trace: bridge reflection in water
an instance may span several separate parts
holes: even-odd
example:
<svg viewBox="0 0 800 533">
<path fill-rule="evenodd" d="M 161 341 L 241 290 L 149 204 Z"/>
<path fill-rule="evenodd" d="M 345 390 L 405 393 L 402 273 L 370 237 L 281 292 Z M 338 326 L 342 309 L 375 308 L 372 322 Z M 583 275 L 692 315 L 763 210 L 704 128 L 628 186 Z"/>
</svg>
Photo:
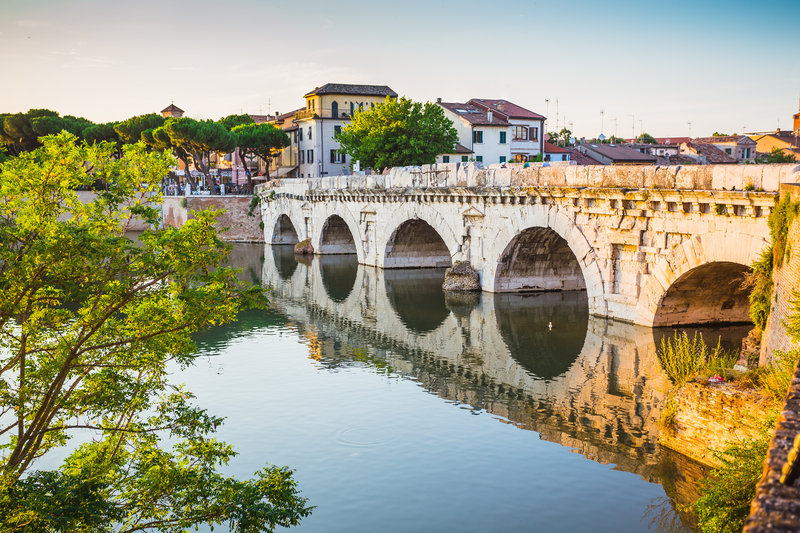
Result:
<svg viewBox="0 0 800 533">
<path fill-rule="evenodd" d="M 359 265 L 353 256 L 320 256 L 303 265 L 295 260 L 291 246 L 235 246 L 235 263 L 244 270 L 246 280 L 263 263 L 260 282 L 270 287 L 271 306 L 294 322 L 301 333 L 313 338 L 310 355 L 329 368 L 366 364 L 415 380 L 429 392 L 472 409 L 486 411 L 518 427 L 537 432 L 543 439 L 564 445 L 586 457 L 663 485 L 669 497 L 684 506 L 696 498 L 695 485 L 703 469 L 657 445 L 658 421 L 668 383 L 657 360 L 653 329 L 589 315 L 585 291 L 524 294 L 442 293 L 442 269 L 385 270 Z M 667 520 L 675 519 L 672 503 L 665 504 Z"/>
</svg>

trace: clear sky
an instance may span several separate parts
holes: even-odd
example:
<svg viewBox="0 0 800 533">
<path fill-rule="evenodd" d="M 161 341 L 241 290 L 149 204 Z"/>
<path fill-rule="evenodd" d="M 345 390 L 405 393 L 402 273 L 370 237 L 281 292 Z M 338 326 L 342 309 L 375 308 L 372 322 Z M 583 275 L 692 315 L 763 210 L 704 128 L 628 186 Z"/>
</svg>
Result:
<svg viewBox="0 0 800 533">
<path fill-rule="evenodd" d="M 658 136 L 689 135 L 703 135 L 789 127 L 800 100 L 800 0 L 664 0 L 569 0 L 422 1 L 340 0 L 159 0 L 0 0 L 0 113 L 45 108 L 102 122 L 160 110 L 172 101 L 194 118 L 215 118 L 234 113 L 286 112 L 303 106 L 303 94 L 326 82 L 383 84 L 415 100 L 465 101 L 470 98 L 503 98 L 548 116 L 548 130 L 567 125 L 579 136 L 596 136 L 601 130 L 601 109 L 604 133 L 623 136 L 642 129 Z"/>
</svg>

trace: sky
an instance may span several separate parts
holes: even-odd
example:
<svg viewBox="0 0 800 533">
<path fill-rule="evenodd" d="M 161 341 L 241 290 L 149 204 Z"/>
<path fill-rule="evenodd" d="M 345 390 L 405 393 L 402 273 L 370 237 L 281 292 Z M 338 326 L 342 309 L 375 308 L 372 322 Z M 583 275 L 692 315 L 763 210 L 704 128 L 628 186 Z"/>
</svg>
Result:
<svg viewBox="0 0 800 533">
<path fill-rule="evenodd" d="M 327 82 L 387 85 L 403 96 L 422 101 L 465 101 L 471 98 L 504 98 L 548 117 L 547 131 L 567 127 L 579 137 L 614 134 L 625 137 L 645 131 L 660 137 L 788 129 L 800 103 L 800 0 L 672 0 L 659 2 L 638 0 L 570 1 L 509 0 L 448 2 L 439 0 L 337 0 L 159 0 L 0 0 L 0 113 L 45 108 L 102 122 L 158 111 L 173 102 L 192 117 L 217 119 L 228 114 L 287 112 L 304 106 L 303 95 Z"/>
</svg>

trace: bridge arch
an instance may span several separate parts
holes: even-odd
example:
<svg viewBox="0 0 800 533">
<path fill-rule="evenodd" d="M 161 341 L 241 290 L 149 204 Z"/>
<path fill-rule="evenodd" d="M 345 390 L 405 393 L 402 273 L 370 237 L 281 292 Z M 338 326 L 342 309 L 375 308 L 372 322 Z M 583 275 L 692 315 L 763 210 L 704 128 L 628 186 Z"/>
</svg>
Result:
<svg viewBox="0 0 800 533">
<path fill-rule="evenodd" d="M 597 256 L 587 237 L 568 214 L 554 206 L 535 205 L 493 227 L 482 284 L 484 290 L 492 292 L 511 292 L 529 290 L 586 290 L 590 314 L 605 315 L 607 307 L 603 286 L 603 279 Z M 548 274 L 546 283 L 541 284 L 529 283 L 537 275 Z M 528 279 L 513 279 L 518 275 L 523 274 L 527 269 Z M 528 250 L 528 245 L 537 245 L 538 249 Z M 558 262 L 564 263 L 559 269 Z"/>
<path fill-rule="evenodd" d="M 301 239 L 302 226 L 299 225 L 297 221 L 293 219 L 289 213 L 285 212 L 279 212 L 270 222 L 270 226 L 272 230 L 271 236 L 269 242 L 271 244 L 297 244 Z"/>
<path fill-rule="evenodd" d="M 363 262 L 363 247 L 361 241 L 361 234 L 358 224 L 347 209 L 338 209 L 331 212 L 323 222 L 314 246 L 315 252 L 319 254 L 355 254 L 359 262 Z"/>
<path fill-rule="evenodd" d="M 762 252 L 767 243 L 764 238 L 738 233 L 715 232 L 695 236 L 678 246 L 667 256 L 656 263 L 647 279 L 643 284 L 637 305 L 636 323 L 654 326 L 694 325 L 723 322 L 733 323 L 750 322 L 749 313 L 748 291 L 742 288 L 743 276 Z"/>
<path fill-rule="evenodd" d="M 423 204 L 413 204 L 405 203 L 398 211 L 393 219 L 402 221 L 396 226 L 386 228 L 383 237 L 376 240 L 379 244 L 378 266 L 384 268 L 418 268 L 451 266 L 454 259 L 458 259 L 461 253 L 460 245 L 453 231 L 442 216 L 433 207 Z"/>
</svg>

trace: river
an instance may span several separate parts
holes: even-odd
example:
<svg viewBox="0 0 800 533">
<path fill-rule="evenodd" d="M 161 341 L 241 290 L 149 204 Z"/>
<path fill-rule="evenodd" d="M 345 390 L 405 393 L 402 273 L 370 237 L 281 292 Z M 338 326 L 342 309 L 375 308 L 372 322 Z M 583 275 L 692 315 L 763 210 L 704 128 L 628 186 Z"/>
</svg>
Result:
<svg viewBox="0 0 800 533">
<path fill-rule="evenodd" d="M 197 336 L 203 359 L 177 376 L 197 395 L 200 405 L 227 418 L 218 435 L 235 446 L 240 455 L 227 467 L 230 473 L 247 478 L 266 463 L 291 466 L 304 496 L 317 508 L 296 530 L 334 532 L 485 531 L 689 531 L 694 521 L 684 509 L 694 498 L 702 467 L 658 445 L 658 420 L 668 382 L 656 359 L 655 330 L 589 316 L 585 292 L 518 294 L 443 294 L 443 270 L 383 270 L 357 265 L 354 256 L 322 256 L 297 262 L 290 246 L 235 245 L 230 261 L 245 279 L 271 287 L 269 311 L 246 311 L 237 322 Z M 734 328 L 723 332 L 735 340 L 743 330 Z"/>
</svg>

